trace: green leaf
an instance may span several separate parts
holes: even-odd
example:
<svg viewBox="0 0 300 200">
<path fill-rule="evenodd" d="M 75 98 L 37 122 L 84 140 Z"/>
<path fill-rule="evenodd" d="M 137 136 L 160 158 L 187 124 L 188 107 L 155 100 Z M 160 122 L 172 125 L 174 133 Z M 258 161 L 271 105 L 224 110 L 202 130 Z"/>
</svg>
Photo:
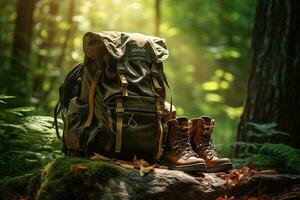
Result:
<svg viewBox="0 0 300 200">
<path fill-rule="evenodd" d="M 21 125 L 11 124 L 7 123 L 3 121 L 0 121 L 0 127 L 5 130 L 9 130 L 6 128 L 12 129 L 16 129 L 22 132 L 26 133 L 28 131 L 24 128 L 25 127 Z"/>
<path fill-rule="evenodd" d="M 0 103 L 4 104 L 8 104 L 6 102 L 0 99 Z"/>
<path fill-rule="evenodd" d="M 24 114 L 22 113 L 28 112 L 32 112 L 36 110 L 34 107 L 19 107 L 15 108 L 5 109 L 4 112 L 10 113 L 20 116 L 24 116 Z"/>
<path fill-rule="evenodd" d="M 275 122 L 268 123 L 264 124 L 261 124 L 250 122 L 247 123 L 252 126 L 256 129 L 262 132 L 265 132 L 276 127 L 277 127 L 277 123 Z"/>
<path fill-rule="evenodd" d="M 10 96 L 4 95 L 0 95 L 0 98 L 1 100 L 6 99 L 11 99 L 16 97 L 14 96 Z"/>
</svg>

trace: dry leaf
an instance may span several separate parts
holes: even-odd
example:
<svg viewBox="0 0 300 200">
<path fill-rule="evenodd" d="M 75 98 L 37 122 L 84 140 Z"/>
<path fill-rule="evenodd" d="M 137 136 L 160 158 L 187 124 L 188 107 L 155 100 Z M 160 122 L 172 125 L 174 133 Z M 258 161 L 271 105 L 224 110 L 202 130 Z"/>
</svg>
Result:
<svg viewBox="0 0 300 200">
<path fill-rule="evenodd" d="M 228 174 L 224 172 L 217 172 L 216 175 L 218 177 L 225 179 L 229 177 L 229 174 Z"/>
<path fill-rule="evenodd" d="M 99 161 L 110 161 L 111 159 L 100 154 L 96 153 L 94 153 L 94 155 L 90 157 L 90 160 Z"/>
<path fill-rule="evenodd" d="M 142 159 L 138 159 L 140 160 L 137 160 L 133 163 L 136 168 L 139 169 L 141 165 L 142 166 L 145 167 L 150 166 L 150 164 L 144 160 Z"/>
<path fill-rule="evenodd" d="M 274 170 L 263 170 L 259 171 L 259 174 L 274 174 L 278 173 Z"/>
<path fill-rule="evenodd" d="M 121 165 L 125 164 L 129 165 L 133 165 L 133 163 L 121 160 L 116 160 L 111 162 L 117 165 Z"/>
<path fill-rule="evenodd" d="M 17 193 L 16 192 L 13 196 L 13 199 L 22 200 L 29 200 L 29 198 L 28 197 L 24 197 Z"/>
<path fill-rule="evenodd" d="M 107 161 L 111 163 L 115 164 L 121 167 L 129 169 L 138 169 L 141 176 L 143 176 L 148 173 L 152 171 L 154 171 L 154 167 L 157 167 L 157 164 L 151 165 L 146 161 L 143 159 L 141 159 L 137 160 L 137 156 L 135 155 L 134 154 L 133 161 L 133 162 L 124 161 L 122 160 L 118 160 L 113 158 L 109 158 L 97 153 L 93 153 L 95 154 L 91 157 L 90 158 L 91 160 L 102 161 Z M 162 166 L 161 168 L 167 168 Z"/>
<path fill-rule="evenodd" d="M 95 185 L 94 186 L 99 189 L 102 190 L 103 187 L 101 183 L 99 183 L 96 179 Z"/>
<path fill-rule="evenodd" d="M 228 197 L 226 194 L 225 196 L 221 196 L 216 199 L 217 200 L 235 200 L 235 198 L 233 197 Z"/>
<path fill-rule="evenodd" d="M 135 167 L 133 165 L 127 164 L 120 164 L 119 166 L 129 169 L 134 169 Z"/>
<path fill-rule="evenodd" d="M 80 173 L 86 171 L 88 168 L 85 166 L 81 164 L 73 164 L 72 166 L 71 164 L 71 169 L 72 173 Z"/>
<path fill-rule="evenodd" d="M 140 168 L 139 172 L 141 176 L 143 176 L 153 171 L 154 171 L 154 167 L 152 164 L 151 166 L 147 166 L 147 167 L 140 166 Z"/>
<path fill-rule="evenodd" d="M 243 167 L 239 169 L 235 169 L 233 170 L 228 174 L 220 172 L 221 173 L 217 173 L 217 176 L 221 178 L 226 180 L 228 185 L 230 188 L 235 187 L 239 185 L 243 182 L 248 180 L 253 176 L 259 174 L 273 174 L 277 172 L 273 170 L 257 170 L 253 165 L 250 169 L 250 167 Z"/>
<path fill-rule="evenodd" d="M 156 167 L 160 169 L 169 169 L 169 167 L 164 165 L 157 165 Z"/>
</svg>

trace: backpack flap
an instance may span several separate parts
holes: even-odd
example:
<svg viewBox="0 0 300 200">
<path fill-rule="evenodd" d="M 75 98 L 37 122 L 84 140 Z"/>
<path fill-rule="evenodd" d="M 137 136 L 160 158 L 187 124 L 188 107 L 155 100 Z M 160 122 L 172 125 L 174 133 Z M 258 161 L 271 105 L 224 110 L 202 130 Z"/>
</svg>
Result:
<svg viewBox="0 0 300 200">
<path fill-rule="evenodd" d="M 133 60 L 135 59 L 144 60 L 150 63 L 158 63 L 162 62 L 168 58 L 169 53 L 165 44 L 164 39 L 157 37 L 151 36 L 147 36 L 137 33 L 129 33 L 121 32 L 107 31 L 105 32 L 96 33 L 92 32 L 89 32 L 84 35 L 83 42 L 83 49 L 86 56 L 93 60 L 97 62 L 99 58 L 103 58 L 107 50 L 111 56 L 118 60 Z"/>
</svg>

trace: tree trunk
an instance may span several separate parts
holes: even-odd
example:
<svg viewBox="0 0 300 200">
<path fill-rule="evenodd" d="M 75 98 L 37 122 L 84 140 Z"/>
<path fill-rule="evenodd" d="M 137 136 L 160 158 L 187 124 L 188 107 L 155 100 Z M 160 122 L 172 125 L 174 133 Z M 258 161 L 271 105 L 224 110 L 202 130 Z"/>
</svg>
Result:
<svg viewBox="0 0 300 200">
<path fill-rule="evenodd" d="M 155 3 L 155 35 L 158 36 L 159 36 L 160 32 L 160 17 L 161 19 L 160 14 L 161 14 L 160 11 L 161 4 L 161 0 L 156 0 Z"/>
<path fill-rule="evenodd" d="M 254 139 L 246 135 L 249 128 L 248 122 L 262 123 L 277 122 L 279 130 L 290 133 L 290 138 L 276 138 L 276 142 L 283 142 L 299 148 L 300 140 L 300 46 L 300 1 L 294 0 L 279 1 L 277 0 L 258 0 L 257 4 L 252 45 L 252 67 L 248 84 L 246 104 L 238 128 L 237 141 L 253 141 Z"/>
<path fill-rule="evenodd" d="M 19 0 L 17 3 L 17 16 L 15 22 L 14 38 L 13 41 L 11 59 L 10 68 L 12 80 L 11 81 L 11 85 L 15 85 L 14 86 L 11 91 L 11 94 L 20 95 L 25 95 L 27 91 L 27 72 L 30 58 L 31 42 L 33 23 L 33 13 L 36 1 L 37 0 Z"/>
</svg>

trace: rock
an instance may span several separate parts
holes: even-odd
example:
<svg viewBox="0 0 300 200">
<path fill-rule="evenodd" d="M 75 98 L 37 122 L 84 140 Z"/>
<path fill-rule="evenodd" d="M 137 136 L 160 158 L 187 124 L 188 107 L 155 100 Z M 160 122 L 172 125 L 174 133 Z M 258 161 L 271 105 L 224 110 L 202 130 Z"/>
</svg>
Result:
<svg viewBox="0 0 300 200">
<path fill-rule="evenodd" d="M 142 177 L 137 169 L 126 169 L 104 161 L 93 161 L 81 158 L 60 158 L 49 164 L 39 171 L 19 177 L 9 179 L 5 179 L 0 182 L 0 199 L 20 199 L 22 198 L 44 200 L 53 199 L 57 200 L 80 199 L 215 199 L 226 195 L 238 198 L 247 195 L 283 195 L 288 192 L 299 198 L 300 194 L 294 191 L 299 191 L 300 179 L 300 175 L 262 174 L 258 174 L 246 177 L 233 183 L 230 178 L 232 178 L 231 174 L 218 173 L 188 174 L 180 171 L 163 169 L 156 169 L 152 172 Z M 241 178 L 241 173 L 236 175 Z"/>
</svg>

